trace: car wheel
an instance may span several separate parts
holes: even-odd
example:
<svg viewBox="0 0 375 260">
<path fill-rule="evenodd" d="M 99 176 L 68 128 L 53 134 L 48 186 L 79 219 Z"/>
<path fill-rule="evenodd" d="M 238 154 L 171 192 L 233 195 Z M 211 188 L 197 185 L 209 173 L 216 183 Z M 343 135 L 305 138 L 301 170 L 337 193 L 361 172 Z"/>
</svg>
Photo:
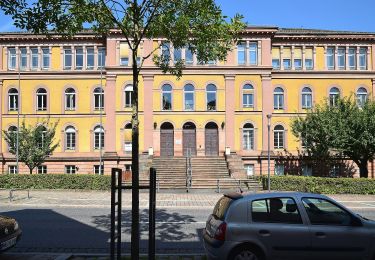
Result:
<svg viewBox="0 0 375 260">
<path fill-rule="evenodd" d="M 261 260 L 261 259 L 255 251 L 251 249 L 247 248 L 239 248 L 233 252 L 229 258 L 229 259 L 238 260 Z"/>
</svg>

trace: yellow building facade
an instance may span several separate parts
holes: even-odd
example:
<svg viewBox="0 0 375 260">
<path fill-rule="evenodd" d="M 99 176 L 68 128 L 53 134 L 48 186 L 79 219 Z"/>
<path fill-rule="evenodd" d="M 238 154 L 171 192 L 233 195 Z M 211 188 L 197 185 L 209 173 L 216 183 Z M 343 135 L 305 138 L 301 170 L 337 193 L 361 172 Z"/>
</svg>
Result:
<svg viewBox="0 0 375 260">
<path fill-rule="evenodd" d="M 359 103 L 375 96 L 375 35 L 370 33 L 344 32 L 295 29 L 282 29 L 274 27 L 249 27 L 242 33 L 240 42 L 228 54 L 226 61 L 213 61 L 203 65 L 198 63 L 194 54 L 185 49 L 177 50 L 171 49 L 172 60 L 183 59 L 187 65 L 181 78 L 163 74 L 150 59 L 145 60 L 140 78 L 139 93 L 140 139 L 139 145 L 142 158 L 149 160 L 156 157 L 180 157 L 189 154 L 200 157 L 213 156 L 225 158 L 235 157 L 241 160 L 242 177 L 265 174 L 267 170 L 268 134 L 270 135 L 271 167 L 274 174 L 283 174 L 288 171 L 283 164 L 278 163 L 275 155 L 280 153 L 297 154 L 302 144 L 291 132 L 290 119 L 303 114 L 314 105 L 325 101 L 334 102 L 336 96 L 355 95 Z M 51 123 L 58 122 L 55 139 L 59 146 L 43 166 L 34 171 L 40 173 L 78 173 L 87 174 L 100 173 L 100 161 L 104 161 L 104 172 L 109 174 L 111 166 L 130 170 L 131 158 L 131 119 L 132 77 L 130 53 L 121 34 L 115 31 L 106 37 L 99 38 L 87 31 L 67 40 L 57 35 L 47 37 L 25 33 L 0 33 L 0 91 L 1 109 L 0 128 L 5 131 L 15 131 L 18 117 L 27 124 L 36 124 L 48 118 Z M 0 146 L 2 164 L 0 172 L 16 172 L 14 155 L 10 154 L 7 144 L 2 135 Z M 161 43 L 163 38 L 143 41 L 139 51 L 141 59 Z M 369 176 L 375 177 L 373 161 L 369 166 Z M 24 165 L 20 164 L 19 173 L 28 172 Z M 303 174 L 310 175 L 312 170 L 304 167 Z M 271 115 L 269 122 L 266 115 Z"/>
</svg>

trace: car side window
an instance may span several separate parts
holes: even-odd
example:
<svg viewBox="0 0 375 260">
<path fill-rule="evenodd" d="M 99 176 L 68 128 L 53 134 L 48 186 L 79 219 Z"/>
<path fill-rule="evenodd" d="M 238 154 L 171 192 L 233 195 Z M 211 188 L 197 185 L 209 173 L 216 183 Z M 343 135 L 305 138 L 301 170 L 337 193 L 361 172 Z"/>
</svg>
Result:
<svg viewBox="0 0 375 260">
<path fill-rule="evenodd" d="M 311 198 L 303 198 L 302 201 L 305 209 L 312 225 L 344 225 L 346 226 L 351 225 L 352 216 L 346 211 L 325 199 Z"/>
<path fill-rule="evenodd" d="M 284 198 L 272 198 L 256 200 L 252 201 L 251 206 L 251 213 L 253 222 L 277 223 L 298 224 L 302 224 L 302 220 L 296 203 L 294 199 L 286 197 Z"/>
</svg>

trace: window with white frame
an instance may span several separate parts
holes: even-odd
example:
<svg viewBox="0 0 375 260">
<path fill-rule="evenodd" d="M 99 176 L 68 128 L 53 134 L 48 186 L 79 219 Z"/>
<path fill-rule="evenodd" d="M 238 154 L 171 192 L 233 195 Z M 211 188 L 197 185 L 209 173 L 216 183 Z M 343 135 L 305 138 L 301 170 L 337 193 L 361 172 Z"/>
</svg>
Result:
<svg viewBox="0 0 375 260">
<path fill-rule="evenodd" d="M 65 91 L 65 110 L 70 111 L 75 110 L 76 106 L 76 93 L 74 89 L 72 88 L 67 88 Z"/>
<path fill-rule="evenodd" d="M 302 90 L 302 108 L 305 109 L 311 109 L 312 107 L 312 92 L 310 88 L 308 87 L 304 87 Z"/>
<path fill-rule="evenodd" d="M 301 169 L 302 171 L 302 175 L 305 176 L 312 176 L 312 166 L 308 164 L 303 164 L 301 168 L 303 169 Z"/>
<path fill-rule="evenodd" d="M 336 87 L 332 87 L 329 92 L 329 98 L 330 106 L 336 106 L 339 98 L 340 96 L 340 92 L 338 88 Z"/>
<path fill-rule="evenodd" d="M 282 55 L 283 61 L 283 66 L 284 70 L 290 70 L 291 68 L 291 48 L 289 47 L 285 47 L 284 46 Z"/>
<path fill-rule="evenodd" d="M 16 140 L 17 136 L 17 131 L 18 131 L 16 126 L 10 126 L 8 129 L 8 133 L 13 140 Z M 16 146 L 16 142 L 14 142 L 14 147 L 10 147 L 8 144 L 8 151 L 11 152 L 16 152 L 17 148 Z"/>
<path fill-rule="evenodd" d="M 168 64 L 169 62 L 171 57 L 170 44 L 169 42 L 163 42 L 161 46 L 161 56 L 163 63 L 164 63 Z"/>
<path fill-rule="evenodd" d="M 213 84 L 208 84 L 206 88 L 206 94 L 207 110 L 212 111 L 216 110 L 217 108 L 217 89 L 215 85 Z"/>
<path fill-rule="evenodd" d="M 38 145 L 40 148 L 44 147 L 46 134 L 47 134 L 47 130 L 45 126 L 43 125 L 39 125 L 38 127 L 38 131 L 40 134 L 40 139 Z"/>
<path fill-rule="evenodd" d="M 246 42 L 239 42 L 237 45 L 237 59 L 238 65 L 245 65 L 246 63 Z"/>
<path fill-rule="evenodd" d="M 45 47 L 47 48 L 42 48 L 42 68 L 46 70 L 50 68 L 50 51 L 49 47 Z"/>
<path fill-rule="evenodd" d="M 8 92 L 8 110 L 11 111 L 16 111 L 18 110 L 19 98 L 19 94 L 17 89 L 13 88 L 10 88 Z"/>
<path fill-rule="evenodd" d="M 244 164 L 244 168 L 247 178 L 250 178 L 254 176 L 254 164 Z"/>
<path fill-rule="evenodd" d="M 132 151 L 132 127 L 131 123 L 129 123 L 125 125 L 124 132 L 124 149 L 125 153 L 131 153 Z"/>
<path fill-rule="evenodd" d="M 28 60 L 27 49 L 26 47 L 22 47 L 18 50 L 20 50 L 20 56 L 21 54 L 20 61 L 20 69 L 22 70 L 26 70 L 28 65 Z"/>
<path fill-rule="evenodd" d="M 105 64 L 105 60 L 106 52 L 104 47 L 99 47 L 98 50 L 98 69 L 100 69 L 104 68 Z"/>
<path fill-rule="evenodd" d="M 243 94 L 242 92 L 243 97 L 242 101 L 243 103 L 243 107 L 246 108 L 253 108 L 254 106 L 254 87 L 250 84 L 245 84 L 243 87 Z"/>
<path fill-rule="evenodd" d="M 74 165 L 65 165 L 65 173 L 68 174 L 76 174 L 76 166 Z"/>
<path fill-rule="evenodd" d="M 284 90 L 280 87 L 276 87 L 274 90 L 274 109 L 275 109 L 279 110 L 284 109 Z"/>
<path fill-rule="evenodd" d="M 83 68 L 83 63 L 84 57 L 83 48 L 81 47 L 76 47 L 75 50 L 75 69 L 78 70 L 82 70 Z"/>
<path fill-rule="evenodd" d="M 312 47 L 308 47 L 306 48 L 305 49 L 305 66 L 306 70 L 313 70 L 314 66 L 313 55 L 313 49 Z"/>
<path fill-rule="evenodd" d="M 348 61 L 349 69 L 351 70 L 355 70 L 356 68 L 356 48 L 350 47 L 348 51 Z"/>
<path fill-rule="evenodd" d="M 47 174 L 47 166 L 45 165 L 41 165 L 37 167 L 37 173 L 40 174 Z"/>
<path fill-rule="evenodd" d="M 65 130 L 65 149 L 68 150 L 75 150 L 76 148 L 76 129 L 72 126 L 67 126 Z"/>
<path fill-rule="evenodd" d="M 185 64 L 188 65 L 192 65 L 193 63 L 193 53 L 189 48 L 187 45 L 185 48 Z"/>
<path fill-rule="evenodd" d="M 335 48 L 333 47 L 328 47 L 326 51 L 326 61 L 328 70 L 334 70 L 335 68 Z"/>
<path fill-rule="evenodd" d="M 243 135 L 242 139 L 243 146 L 243 150 L 254 150 L 254 126 L 250 123 L 246 123 L 243 127 L 243 131 L 242 129 Z"/>
<path fill-rule="evenodd" d="M 301 70 L 302 68 L 302 48 L 300 47 L 295 47 L 294 49 L 293 58 L 294 66 L 295 70 Z"/>
<path fill-rule="evenodd" d="M 95 61 L 95 56 L 94 47 L 87 47 L 86 50 L 86 68 L 87 70 L 91 70 L 94 69 Z"/>
<path fill-rule="evenodd" d="M 132 105 L 133 86 L 131 85 L 127 85 L 124 90 L 125 106 L 125 108 L 130 108 Z"/>
<path fill-rule="evenodd" d="M 16 48 L 8 48 L 8 69 L 13 70 L 16 68 L 17 55 L 16 54 Z"/>
<path fill-rule="evenodd" d="M 345 70 L 346 66 L 346 62 L 345 58 L 346 54 L 346 49 L 342 47 L 339 47 L 337 50 L 337 56 L 338 68 L 341 70 Z"/>
<path fill-rule="evenodd" d="M 162 110 L 172 110 L 172 86 L 168 84 L 166 84 L 162 86 Z"/>
<path fill-rule="evenodd" d="M 9 165 L 8 168 L 8 173 L 11 174 L 17 174 L 18 173 L 17 166 L 18 165 Z"/>
<path fill-rule="evenodd" d="M 103 175 L 104 173 L 104 165 L 102 164 L 100 165 L 94 165 L 94 174 L 97 175 Z"/>
<path fill-rule="evenodd" d="M 365 104 L 367 102 L 368 94 L 366 89 L 362 87 L 360 87 L 357 91 L 356 93 L 357 105 L 362 108 Z"/>
<path fill-rule="evenodd" d="M 359 50 L 359 66 L 360 70 L 367 70 L 367 48 L 365 47 L 361 47 Z"/>
<path fill-rule="evenodd" d="M 249 45 L 249 61 L 250 65 L 257 65 L 258 63 L 258 44 L 255 42 L 250 42 Z"/>
<path fill-rule="evenodd" d="M 272 47 L 272 63 L 273 69 L 280 69 L 280 48 L 278 47 Z"/>
<path fill-rule="evenodd" d="M 180 48 L 174 48 L 173 53 L 174 59 L 174 63 L 181 62 L 182 58 L 182 49 Z"/>
<path fill-rule="evenodd" d="M 47 91 L 43 88 L 39 88 L 36 93 L 37 99 L 37 111 L 46 111 L 47 109 Z"/>
<path fill-rule="evenodd" d="M 72 50 L 69 46 L 69 48 L 64 48 L 64 70 L 71 70 L 72 68 Z"/>
<path fill-rule="evenodd" d="M 96 126 L 94 129 L 94 149 L 96 150 L 103 149 L 104 147 L 104 131 L 103 127 L 99 126 Z"/>
<path fill-rule="evenodd" d="M 39 59 L 38 48 L 37 48 L 33 47 L 35 48 L 30 48 L 31 56 L 31 69 L 33 70 L 37 70 L 39 67 Z"/>
<path fill-rule="evenodd" d="M 283 176 L 285 173 L 285 166 L 282 164 L 275 164 L 274 174 L 277 176 Z"/>
<path fill-rule="evenodd" d="M 339 177 L 340 175 L 340 164 L 333 164 L 331 167 L 330 171 L 329 172 L 329 176 L 332 177 Z"/>
<path fill-rule="evenodd" d="M 104 90 L 100 87 L 98 87 L 94 89 L 94 109 L 96 110 L 100 110 L 104 109 Z"/>
<path fill-rule="evenodd" d="M 193 85 L 192 84 L 188 84 L 184 86 L 184 109 L 187 110 L 194 110 L 194 97 L 195 89 Z"/>
<path fill-rule="evenodd" d="M 282 149 L 284 148 L 285 136 L 284 138 L 285 132 L 284 127 L 281 125 L 276 125 L 274 128 L 274 148 L 277 149 Z"/>
</svg>

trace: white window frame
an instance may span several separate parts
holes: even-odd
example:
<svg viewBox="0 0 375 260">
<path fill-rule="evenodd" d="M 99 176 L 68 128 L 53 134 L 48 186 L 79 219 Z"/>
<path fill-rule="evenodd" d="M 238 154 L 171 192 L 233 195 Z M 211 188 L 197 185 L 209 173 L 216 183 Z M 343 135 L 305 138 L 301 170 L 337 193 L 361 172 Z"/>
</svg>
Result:
<svg viewBox="0 0 375 260">
<path fill-rule="evenodd" d="M 256 42 L 250 42 L 249 45 L 249 64 L 252 65 L 258 65 L 258 43 Z M 252 54 L 256 55 L 255 56 L 255 60 L 252 59 Z"/>
<path fill-rule="evenodd" d="M 312 108 L 312 92 L 311 88 L 307 87 L 304 87 L 302 90 L 301 99 L 302 105 L 302 109 L 308 109 Z"/>
<path fill-rule="evenodd" d="M 47 101 L 48 94 L 47 90 L 43 88 L 39 88 L 36 93 L 36 98 L 37 108 L 36 106 L 37 111 L 47 111 L 48 107 L 48 99 Z M 41 91 L 43 90 L 46 92 L 40 93 L 38 92 Z M 41 100 L 40 99 L 39 101 L 39 97 L 41 97 Z M 41 101 L 41 105 L 40 102 L 40 100 Z"/>
<path fill-rule="evenodd" d="M 66 48 L 66 46 L 63 50 L 64 59 L 63 60 L 64 70 L 71 70 L 73 67 L 73 52 L 71 47 Z M 69 63 L 71 64 L 68 64 L 68 57 L 70 57 L 70 61 Z"/>
<path fill-rule="evenodd" d="M 18 111 L 19 107 L 19 93 L 17 89 L 16 88 L 12 88 L 8 90 L 8 110 L 11 111 Z M 14 90 L 17 92 L 15 93 L 11 93 L 12 90 Z"/>
<path fill-rule="evenodd" d="M 327 47 L 326 57 L 327 69 L 330 70 L 335 70 L 335 48 L 333 47 Z M 329 64 L 332 62 L 332 65 Z M 332 54 L 331 52 L 332 50 Z"/>
<path fill-rule="evenodd" d="M 104 175 L 104 164 L 100 164 L 102 165 L 94 165 L 94 174 L 97 175 Z"/>
<path fill-rule="evenodd" d="M 11 70 L 15 70 L 17 65 L 17 55 L 16 48 L 12 47 L 13 48 L 8 48 L 8 69 Z"/>
<path fill-rule="evenodd" d="M 104 144 L 105 140 L 104 139 L 104 128 L 100 126 L 96 126 L 94 130 L 94 150 L 99 150 L 104 148 Z"/>
<path fill-rule="evenodd" d="M 368 97 L 368 93 L 366 89 L 362 87 L 361 87 L 357 90 L 356 95 L 357 105 L 362 108 L 365 104 L 367 101 Z"/>
<path fill-rule="evenodd" d="M 93 70 L 95 65 L 95 51 L 94 47 L 87 47 L 86 50 L 86 69 L 89 70 Z M 92 57 L 92 65 L 90 65 L 89 61 L 89 57 Z"/>
<path fill-rule="evenodd" d="M 277 110 L 283 110 L 284 108 L 285 99 L 284 96 L 284 90 L 280 87 L 276 87 L 274 90 L 273 97 L 274 95 L 274 109 Z"/>
<path fill-rule="evenodd" d="M 359 69 L 362 70 L 367 70 L 367 51 L 368 53 L 367 47 L 360 47 L 359 50 Z"/>
<path fill-rule="evenodd" d="M 32 70 L 38 70 L 39 68 L 39 51 L 38 47 L 33 47 L 31 48 L 30 49 L 31 60 L 30 63 L 31 63 L 30 66 Z M 35 65 L 34 63 L 35 60 Z"/>
<path fill-rule="evenodd" d="M 67 88 L 65 91 L 64 96 L 65 94 L 65 110 L 68 111 L 74 111 L 76 108 L 76 93 L 74 89 L 72 88 Z M 73 92 L 66 92 L 69 90 L 73 90 Z M 70 107 L 69 105 L 70 102 Z"/>
<path fill-rule="evenodd" d="M 127 85 L 124 89 L 124 107 L 126 108 L 130 108 L 132 107 L 133 91 L 133 86 L 131 85 Z M 126 101 L 128 100 L 129 102 Z"/>
<path fill-rule="evenodd" d="M 281 176 L 285 175 L 285 165 L 281 164 L 275 164 L 274 173 L 277 176 Z"/>
<path fill-rule="evenodd" d="M 75 150 L 76 148 L 76 129 L 72 126 L 67 126 L 65 130 L 65 150 Z"/>
<path fill-rule="evenodd" d="M 18 174 L 17 165 L 8 165 L 8 173 L 11 174 Z"/>
<path fill-rule="evenodd" d="M 348 65 L 350 70 L 356 70 L 357 67 L 356 64 L 357 66 L 356 62 L 357 64 L 356 57 L 356 48 L 350 47 L 349 46 L 348 53 Z"/>
<path fill-rule="evenodd" d="M 254 108 L 254 87 L 250 84 L 245 84 L 242 89 L 242 104 L 243 108 Z"/>
<path fill-rule="evenodd" d="M 103 110 L 104 108 L 104 92 L 103 88 L 99 87 L 95 88 L 94 91 L 93 95 L 94 101 L 94 110 Z M 97 92 L 98 89 L 101 92 Z"/>
<path fill-rule="evenodd" d="M 251 178 L 254 177 L 255 173 L 255 168 L 254 164 L 244 164 L 244 169 L 246 173 L 247 178 Z"/>
<path fill-rule="evenodd" d="M 20 65 L 19 65 L 21 70 L 26 70 L 28 65 L 28 61 L 27 48 L 25 47 L 21 47 L 20 49 L 19 47 L 20 61 Z"/>
<path fill-rule="evenodd" d="M 281 125 L 276 125 L 274 128 L 274 149 L 284 149 L 285 147 L 285 128 Z M 283 127 L 281 128 L 283 129 L 275 129 L 279 126 Z"/>
<path fill-rule="evenodd" d="M 339 47 L 337 50 L 337 61 L 338 69 L 341 70 L 345 70 L 346 68 L 346 49 L 343 47 Z"/>
<path fill-rule="evenodd" d="M 242 136 L 243 150 L 250 151 L 250 150 L 254 150 L 254 140 L 255 142 L 254 133 L 255 135 L 254 127 L 253 125 L 248 123 L 249 124 L 245 124 L 243 129 L 242 132 Z M 250 127 L 246 127 L 247 125 L 252 126 Z"/>
<path fill-rule="evenodd" d="M 83 47 L 75 47 L 75 70 L 82 70 L 84 66 L 84 52 Z M 78 64 L 81 62 L 83 64 Z"/>
<path fill-rule="evenodd" d="M 340 90 L 336 87 L 332 87 L 329 92 L 329 102 L 330 106 L 334 106 L 337 105 L 337 99 L 340 98 Z"/>
<path fill-rule="evenodd" d="M 173 110 L 173 89 L 171 85 L 169 84 L 164 84 L 162 87 L 162 98 L 161 103 L 163 112 L 164 111 L 169 111 Z M 164 102 L 164 95 L 170 95 L 170 108 L 165 107 Z M 169 90 L 165 88 L 170 87 L 170 90 Z"/>
<path fill-rule="evenodd" d="M 242 41 L 237 44 L 237 61 L 238 65 L 246 65 L 246 42 Z M 243 61 L 241 61 L 241 58 L 243 58 Z"/>
<path fill-rule="evenodd" d="M 74 165 L 65 165 L 65 174 L 76 174 L 77 172 L 76 166 Z"/>
<path fill-rule="evenodd" d="M 48 47 L 43 47 L 42 50 L 42 69 L 47 70 L 50 68 L 51 64 L 50 48 Z M 47 61 L 49 62 L 46 62 Z"/>
<path fill-rule="evenodd" d="M 212 84 L 208 84 L 206 87 L 206 110 L 209 111 L 217 111 L 217 104 L 218 106 L 217 97 L 217 89 L 216 85 Z M 215 107 L 213 108 L 209 108 L 208 99 L 209 94 L 214 94 L 215 96 Z M 209 90 L 209 87 L 211 86 L 215 87 L 215 90 Z"/>
<path fill-rule="evenodd" d="M 97 65 L 98 63 L 98 69 L 102 69 L 105 67 L 106 59 L 105 61 L 106 57 L 105 58 L 106 54 L 106 51 L 104 47 L 98 47 L 98 60 Z"/>
<path fill-rule="evenodd" d="M 184 87 L 184 110 L 190 111 L 194 111 L 195 109 L 195 87 L 191 84 L 186 84 Z M 193 106 L 189 107 L 190 105 L 187 106 L 187 94 L 192 94 L 192 105 Z M 192 86 L 192 90 L 187 90 L 185 89 L 189 86 Z"/>
<path fill-rule="evenodd" d="M 47 165 L 41 165 L 37 167 L 37 174 L 47 174 L 47 168 L 48 170 Z"/>
</svg>

